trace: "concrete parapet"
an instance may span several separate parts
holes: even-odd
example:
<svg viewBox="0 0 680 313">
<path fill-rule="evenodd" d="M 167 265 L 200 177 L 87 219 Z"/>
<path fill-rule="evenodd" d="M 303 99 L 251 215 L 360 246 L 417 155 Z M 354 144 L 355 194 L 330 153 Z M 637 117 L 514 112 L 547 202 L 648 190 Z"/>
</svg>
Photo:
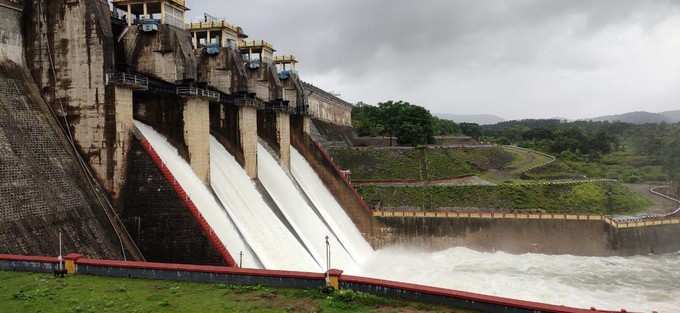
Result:
<svg viewBox="0 0 680 313">
<path fill-rule="evenodd" d="M 309 109 L 309 113 L 313 118 L 338 125 L 351 126 L 351 118 L 352 104 L 351 104 L 328 92 L 311 84 L 303 82 L 302 85 L 305 93 L 308 99 Z"/>
<path fill-rule="evenodd" d="M 196 97 L 185 98 L 183 114 L 184 124 L 184 140 L 188 149 L 188 160 L 192 168 L 198 177 L 206 184 L 209 182 L 210 154 L 209 140 L 210 136 L 209 104 L 207 100 Z"/>
<path fill-rule="evenodd" d="M 288 271 L 233 268 L 227 267 L 141 262 L 112 261 L 79 257 L 74 260 L 76 274 L 117 277 L 210 283 L 227 283 L 237 285 L 258 285 L 272 287 L 314 289 L 330 286 L 334 288 L 363 292 L 379 296 L 448 306 L 452 308 L 494 313 L 527 313 L 542 312 L 563 313 L 610 312 L 614 311 L 601 311 L 593 308 L 589 310 L 571 307 L 497 297 L 461 291 L 393 281 L 346 275 L 341 270 L 331 269 L 325 273 L 300 272 Z M 0 254 L 0 269 L 44 272 L 55 267 L 56 258 L 4 255 Z"/>
</svg>

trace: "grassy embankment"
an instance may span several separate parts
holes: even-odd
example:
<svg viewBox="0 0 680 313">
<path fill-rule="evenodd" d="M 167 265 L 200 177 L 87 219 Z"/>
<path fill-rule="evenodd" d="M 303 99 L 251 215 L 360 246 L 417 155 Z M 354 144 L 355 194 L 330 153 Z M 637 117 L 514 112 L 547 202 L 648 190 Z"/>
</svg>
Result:
<svg viewBox="0 0 680 313">
<path fill-rule="evenodd" d="M 658 161 L 648 156 L 637 154 L 629 150 L 615 152 L 604 155 L 597 160 L 585 161 L 573 157 L 562 158 L 556 162 L 545 167 L 538 168 L 530 171 L 526 174 L 524 178 L 531 179 L 559 179 L 579 177 L 585 176 L 593 178 L 603 178 L 616 179 L 625 183 L 656 182 L 662 182 L 667 181 L 667 177 Z"/>
<path fill-rule="evenodd" d="M 157 312 L 402 312 L 453 312 L 450 308 L 405 302 L 358 293 L 340 291 L 330 295 L 324 294 L 318 290 L 279 289 L 256 286 L 234 286 L 134 279 L 97 277 L 80 275 L 59 279 L 47 274 L 0 272 L 0 311 L 5 312 Z"/>
<path fill-rule="evenodd" d="M 381 179 L 385 180 L 408 179 L 426 180 L 431 179 L 443 179 L 467 175 L 475 175 L 490 169 L 498 169 L 510 164 L 513 158 L 511 154 L 500 148 L 448 149 L 443 148 L 429 149 L 420 148 L 407 150 L 363 149 L 334 149 L 330 151 L 335 161 L 340 167 L 350 169 L 352 173 L 352 179 L 356 181 Z"/>
<path fill-rule="evenodd" d="M 649 200 L 635 193 L 631 192 L 619 183 L 603 183 L 589 183 L 554 185 L 518 185 L 506 184 L 494 186 L 424 186 L 416 187 L 364 186 L 358 188 L 359 192 L 369 204 L 387 208 L 396 208 L 430 210 L 438 210 L 460 208 L 492 208 L 512 210 L 539 210 L 544 212 L 561 213 L 606 214 L 621 214 L 638 212 L 651 204 Z"/>
<path fill-rule="evenodd" d="M 422 209 L 429 210 L 461 208 L 472 208 L 520 210 L 541 210 L 547 212 L 602 214 L 623 214 L 639 212 L 652 205 L 648 199 L 616 182 L 582 183 L 567 185 L 514 185 L 528 180 L 521 180 L 520 175 L 531 180 L 574 179 L 585 178 L 581 172 L 570 167 L 566 162 L 558 160 L 546 166 L 541 166 L 552 159 L 539 154 L 512 148 L 480 148 L 476 149 L 432 149 L 398 150 L 372 149 L 333 149 L 332 153 L 336 162 L 342 167 L 352 170 L 352 180 L 377 179 L 437 179 L 474 174 L 499 185 L 495 186 L 364 186 L 356 188 L 370 205 L 386 208 Z M 603 177 L 597 174 L 588 177 Z"/>
</svg>

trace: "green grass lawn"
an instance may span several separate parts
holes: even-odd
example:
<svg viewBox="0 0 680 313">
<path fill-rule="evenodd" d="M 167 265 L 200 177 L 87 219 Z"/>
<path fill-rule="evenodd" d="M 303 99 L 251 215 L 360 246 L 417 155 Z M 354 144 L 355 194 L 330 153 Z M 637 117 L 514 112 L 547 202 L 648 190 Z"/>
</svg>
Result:
<svg viewBox="0 0 680 313">
<path fill-rule="evenodd" d="M 341 291 L 328 295 L 316 290 L 283 289 L 254 286 L 233 286 L 209 284 L 102 277 L 76 275 L 58 279 L 48 274 L 8 272 L 0 271 L 0 312 L 188 312 L 435 312 L 453 312 L 450 308 L 387 299 L 360 293 Z"/>
<path fill-rule="evenodd" d="M 572 185 L 516 185 L 508 184 L 493 186 L 410 186 L 404 187 L 382 186 L 364 186 L 358 187 L 359 192 L 369 204 L 387 208 L 401 208 L 431 210 L 439 210 L 451 208 L 492 208 L 518 210 L 542 210 L 546 212 L 563 213 L 602 214 L 624 214 L 638 212 L 652 204 L 649 200 L 629 190 L 619 183 L 599 182 L 595 183 L 583 183 Z"/>
</svg>

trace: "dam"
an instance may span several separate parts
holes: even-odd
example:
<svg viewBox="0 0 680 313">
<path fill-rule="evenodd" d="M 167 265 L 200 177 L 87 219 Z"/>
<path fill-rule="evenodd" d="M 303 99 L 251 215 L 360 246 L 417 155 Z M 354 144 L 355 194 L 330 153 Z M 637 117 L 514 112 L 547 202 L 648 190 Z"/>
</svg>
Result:
<svg viewBox="0 0 680 313">
<path fill-rule="evenodd" d="M 195 264 L 237 268 L 320 272 L 337 267 L 349 274 L 461 289 L 515 298 L 584 307 L 670 310 L 678 305 L 680 258 L 672 247 L 660 251 L 672 253 L 661 256 L 646 256 L 649 245 L 626 247 L 626 253 L 613 252 L 609 243 L 579 250 L 591 256 L 547 255 L 517 251 L 518 255 L 497 251 L 479 252 L 460 247 L 455 236 L 429 236 L 429 215 L 414 219 L 382 215 L 368 206 L 353 188 L 346 174 L 335 163 L 312 133 L 320 123 L 350 127 L 352 104 L 302 79 L 296 68 L 301 61 L 291 54 L 278 55 L 274 46 L 265 40 L 248 38 L 245 28 L 208 15 L 200 22 L 184 23 L 189 3 L 183 0 L 129 0 L 99 1 L 0 0 L 3 27 L 0 60 L 0 146 L 2 150 L 1 191 L 0 253 L 23 255 L 58 255 L 58 233 L 65 233 L 64 250 L 102 259 Z M 472 227 L 438 220 L 452 231 L 483 241 L 476 233 L 486 222 L 467 221 Z M 626 243 L 636 236 L 672 238 L 675 225 L 663 225 L 661 230 L 635 232 L 618 241 Z M 613 280 L 627 285 L 620 294 L 609 290 L 607 284 Z M 500 229 L 498 237 L 508 233 L 503 226 L 488 226 Z M 600 224 L 587 227 L 603 234 Z M 648 294 L 638 294 L 638 286 L 644 286 Z M 415 249 L 420 244 L 434 249 Z M 579 264 L 578 272 L 568 272 Z"/>
</svg>

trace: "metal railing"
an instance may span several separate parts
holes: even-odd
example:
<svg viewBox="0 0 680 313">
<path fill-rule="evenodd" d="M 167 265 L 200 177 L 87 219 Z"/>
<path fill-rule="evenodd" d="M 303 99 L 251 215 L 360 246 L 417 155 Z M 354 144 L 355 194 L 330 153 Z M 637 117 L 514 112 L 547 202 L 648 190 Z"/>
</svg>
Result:
<svg viewBox="0 0 680 313">
<path fill-rule="evenodd" d="M 144 90 L 148 90 L 149 86 L 149 82 L 148 78 L 142 75 L 120 72 L 116 73 L 106 73 L 106 83 L 107 85 L 111 84 L 116 85 L 132 87 L 132 88 Z"/>
<path fill-rule="evenodd" d="M 267 109 L 272 111 L 276 111 L 289 112 L 291 108 L 288 101 L 280 100 L 274 100 L 267 105 Z"/>
<path fill-rule="evenodd" d="M 219 92 L 214 91 L 206 89 L 199 88 L 193 87 L 177 87 L 177 95 L 184 97 L 200 97 L 205 98 L 212 99 L 219 102 L 220 96 Z"/>
<path fill-rule="evenodd" d="M 294 114 L 299 115 L 307 115 L 309 112 L 309 105 L 305 104 L 300 104 L 302 105 L 297 105 L 293 111 Z"/>
</svg>

